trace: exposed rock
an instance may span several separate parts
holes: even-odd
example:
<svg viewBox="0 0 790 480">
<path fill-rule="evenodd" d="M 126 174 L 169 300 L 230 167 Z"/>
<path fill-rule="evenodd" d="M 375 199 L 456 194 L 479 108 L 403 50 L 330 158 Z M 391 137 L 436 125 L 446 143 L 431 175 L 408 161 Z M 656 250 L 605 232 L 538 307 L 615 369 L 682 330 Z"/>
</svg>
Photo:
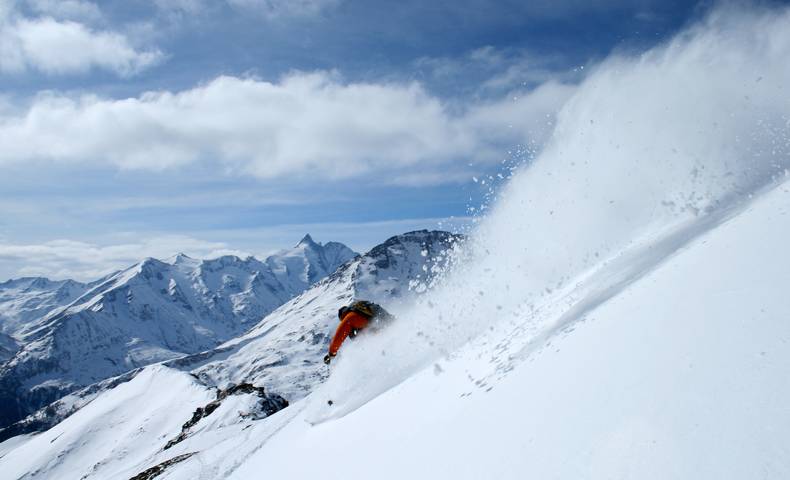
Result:
<svg viewBox="0 0 790 480">
<path fill-rule="evenodd" d="M 263 387 L 256 387 L 249 383 L 242 383 L 238 385 L 231 385 L 228 389 L 217 389 L 217 399 L 207 404 L 203 407 L 199 407 L 194 411 L 192 416 L 187 422 L 183 424 L 181 433 L 176 437 L 167 442 L 164 448 L 166 450 L 184 440 L 189 435 L 191 428 L 195 426 L 200 420 L 212 414 L 221 404 L 223 400 L 232 395 L 256 394 L 260 399 L 257 405 L 258 412 L 245 416 L 245 418 L 256 420 L 267 417 L 288 406 L 288 401 L 276 394 L 266 394 Z"/>
<path fill-rule="evenodd" d="M 150 480 L 162 474 L 168 467 L 192 457 L 196 452 L 189 452 L 191 453 L 182 454 L 167 460 L 136 475 L 129 480 Z"/>
</svg>

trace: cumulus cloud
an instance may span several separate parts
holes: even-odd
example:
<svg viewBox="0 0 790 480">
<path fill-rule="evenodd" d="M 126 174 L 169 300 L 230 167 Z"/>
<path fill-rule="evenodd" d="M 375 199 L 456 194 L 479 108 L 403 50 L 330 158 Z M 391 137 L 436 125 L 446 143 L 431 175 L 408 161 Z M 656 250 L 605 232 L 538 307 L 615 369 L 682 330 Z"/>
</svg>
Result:
<svg viewBox="0 0 790 480">
<path fill-rule="evenodd" d="M 549 132 L 550 118 L 572 91 L 574 87 L 550 82 L 531 92 L 512 92 L 498 100 L 472 105 L 460 111 L 451 108 L 416 84 L 347 83 L 331 72 L 294 73 L 275 83 L 247 78 L 221 77 L 199 87 L 179 92 L 160 91 L 122 100 L 104 99 L 93 96 L 73 97 L 51 93 L 40 95 L 24 113 L 0 115 L 0 143 L 6 146 L 0 153 L 0 164 L 36 160 L 109 163 L 125 169 L 146 169 L 158 171 L 199 162 L 217 162 L 224 170 L 269 179 L 291 176 L 321 176 L 328 179 L 340 179 L 376 173 L 381 181 L 404 182 L 417 165 L 426 176 L 440 172 L 438 180 L 453 177 L 452 165 L 465 165 L 467 161 L 488 162 L 501 160 L 506 146 L 541 138 Z"/>
<path fill-rule="evenodd" d="M 84 73 L 94 69 L 110 71 L 122 76 L 133 75 L 160 62 L 164 56 L 157 50 L 143 50 L 136 47 L 128 37 L 118 32 L 95 30 L 86 24 L 71 19 L 101 15 L 97 7 L 89 2 L 69 1 L 62 3 L 39 0 L 31 2 L 31 8 L 45 15 L 29 19 L 19 14 L 13 4 L 5 3 L 0 9 L 0 73 L 21 73 L 32 70 L 50 74 L 67 74 Z"/>
<path fill-rule="evenodd" d="M 582 77 L 578 68 L 568 68 L 569 61 L 560 54 L 537 53 L 525 48 L 498 48 L 491 46 L 483 46 L 469 51 L 462 55 L 449 57 L 420 57 L 413 62 L 413 68 L 421 78 L 432 84 L 457 87 L 461 84 L 466 84 L 471 94 L 478 95 L 491 95 L 518 88 L 533 88 L 551 80 L 567 83 L 578 83 Z"/>
</svg>

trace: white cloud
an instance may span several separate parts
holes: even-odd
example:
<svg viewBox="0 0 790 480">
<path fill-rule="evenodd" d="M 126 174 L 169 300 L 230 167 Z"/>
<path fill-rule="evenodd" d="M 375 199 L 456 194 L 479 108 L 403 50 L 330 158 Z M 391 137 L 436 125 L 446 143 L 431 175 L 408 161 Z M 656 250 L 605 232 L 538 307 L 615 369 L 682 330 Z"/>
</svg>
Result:
<svg viewBox="0 0 790 480">
<path fill-rule="evenodd" d="M 235 7 L 251 10 L 270 18 L 279 17 L 308 16 L 313 16 L 318 14 L 327 9 L 334 7 L 339 4 L 342 0 L 227 0 L 228 4 Z"/>
<path fill-rule="evenodd" d="M 143 50 L 136 48 L 128 37 L 118 32 L 95 30 L 83 23 L 63 18 L 83 18 L 101 14 L 93 3 L 75 1 L 62 3 L 44 1 L 32 2 L 33 8 L 48 16 L 32 18 L 23 17 L 14 9 L 12 4 L 6 3 L 0 11 L 0 72 L 17 73 L 34 70 L 50 74 L 65 74 L 84 73 L 94 69 L 102 69 L 124 76 L 133 75 L 160 62 L 164 56 L 157 50 Z"/>
<path fill-rule="evenodd" d="M 472 160 L 481 162 L 501 160 L 506 146 L 545 136 L 547 121 L 571 93 L 574 87 L 550 83 L 532 92 L 512 92 L 498 101 L 470 106 L 457 114 L 417 84 L 344 83 L 332 72 L 294 73 L 277 83 L 223 76 L 205 85 L 181 92 L 149 92 L 137 98 L 113 100 L 87 96 L 76 98 L 50 93 L 39 96 L 24 114 L 0 116 L 0 164 L 44 159 L 59 162 L 108 162 L 124 169 L 164 170 L 200 161 L 216 161 L 227 171 L 269 179 L 295 176 L 337 179 L 376 174 L 378 181 L 388 182 L 409 181 L 418 171 L 450 179 L 459 172 L 450 168 Z"/>
<path fill-rule="evenodd" d="M 61 239 L 38 244 L 24 244 L 0 243 L 0 260 L 5 266 L 7 276 L 45 276 L 56 279 L 69 278 L 86 281 L 94 280 L 119 269 L 125 268 L 147 257 L 166 258 L 180 252 L 199 258 L 211 258 L 227 254 L 232 254 L 245 257 L 250 253 L 231 249 L 225 243 L 205 241 L 181 235 L 165 235 L 148 237 L 122 243 L 102 246 L 87 242 Z"/>
<path fill-rule="evenodd" d="M 488 94 L 505 91 L 516 88 L 532 87 L 552 80 L 570 83 L 578 83 L 580 77 L 574 69 L 567 67 L 567 62 L 561 55 L 544 53 L 538 54 L 526 49 L 500 49 L 490 46 L 484 46 L 469 51 L 462 55 L 451 57 L 421 57 L 413 62 L 413 66 L 425 78 L 443 83 L 465 81 L 474 86 L 476 94 Z"/>
</svg>

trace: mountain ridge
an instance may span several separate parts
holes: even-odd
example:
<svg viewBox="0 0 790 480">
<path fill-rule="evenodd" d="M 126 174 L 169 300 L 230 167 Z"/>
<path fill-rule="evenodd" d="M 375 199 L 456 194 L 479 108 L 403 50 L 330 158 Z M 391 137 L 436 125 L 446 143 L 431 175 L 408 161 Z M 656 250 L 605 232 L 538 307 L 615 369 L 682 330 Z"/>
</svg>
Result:
<svg viewBox="0 0 790 480">
<path fill-rule="evenodd" d="M 308 288 L 312 279 L 322 278 L 339 266 L 338 262 L 354 259 L 357 254 L 340 243 L 330 242 L 328 253 L 320 243 L 312 242 L 281 251 L 263 261 L 250 257 L 243 259 L 231 255 L 205 260 L 196 260 L 182 254 L 171 257 L 172 263 L 149 257 L 128 268 L 89 284 L 40 278 L 3 282 L 7 292 L 14 285 L 29 293 L 32 285 L 47 301 L 42 308 L 32 310 L 29 298 L 16 308 L 17 318 L 34 317 L 26 322 L 16 321 L 13 331 L 21 348 L 0 365 L 0 396 L 3 400 L 0 412 L 0 427 L 18 420 L 68 393 L 105 379 L 145 365 L 212 348 L 242 333 L 277 307 Z M 72 295 L 57 295 L 58 289 L 66 285 L 75 289 Z M 13 324 L 4 317 L 3 324 Z"/>
<path fill-rule="evenodd" d="M 464 239 L 461 235 L 438 231 L 421 230 L 393 236 L 363 255 L 357 255 L 305 291 L 276 309 L 241 336 L 235 337 L 212 349 L 175 357 L 164 364 L 194 374 L 207 385 L 224 388 L 234 383 L 252 381 L 267 385 L 267 390 L 284 395 L 290 400 L 301 397 L 323 379 L 321 358 L 329 340 L 338 305 L 360 295 L 384 303 L 397 311 L 397 302 L 422 292 L 414 278 L 422 275 L 424 281 L 440 274 L 447 256 L 437 259 Z M 79 389 L 0 432 L 0 438 L 51 427 L 102 392 L 134 378 L 138 370 Z M 156 279 L 158 269 L 169 263 L 155 259 L 146 259 L 116 276 L 128 279 L 136 275 Z M 250 261 L 231 256 L 214 259 L 206 265 L 206 271 Z M 171 265 L 194 269 L 199 261 L 183 255 L 174 255 L 167 260 Z M 183 301 L 184 293 L 170 288 L 168 292 L 174 300 Z M 302 347 L 287 349 L 284 357 L 282 345 L 290 342 Z M 100 301 L 81 305 L 83 309 L 98 308 Z M 249 367 L 228 375 L 228 371 L 245 364 Z M 315 303 L 320 296 L 328 301 Z M 282 372 L 291 367 L 295 368 L 287 374 Z M 115 296 L 126 298 L 122 291 Z M 224 362 L 226 368 L 216 368 Z M 118 280 L 109 279 L 109 285 Z"/>
</svg>

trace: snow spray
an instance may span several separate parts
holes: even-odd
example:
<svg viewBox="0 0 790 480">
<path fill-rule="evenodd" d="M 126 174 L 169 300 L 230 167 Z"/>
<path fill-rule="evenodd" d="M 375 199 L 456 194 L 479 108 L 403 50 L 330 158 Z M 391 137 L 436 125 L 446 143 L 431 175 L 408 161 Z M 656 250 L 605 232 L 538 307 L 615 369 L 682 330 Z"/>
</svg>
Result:
<svg viewBox="0 0 790 480">
<path fill-rule="evenodd" d="M 351 346 L 340 356 L 328 382 L 312 395 L 316 397 L 309 415 L 314 421 L 340 416 L 351 411 L 458 348 L 499 322 L 532 323 L 536 333 L 578 304 L 581 298 L 563 295 L 596 274 L 599 282 L 621 282 L 625 279 L 605 269 L 628 252 L 648 250 L 681 229 L 691 232 L 718 212 L 747 203 L 751 197 L 786 178 L 790 160 L 790 11 L 724 6 L 667 42 L 641 55 L 614 55 L 593 69 L 559 113 L 556 128 L 540 154 L 504 187 L 487 217 L 482 219 L 444 281 L 410 306 L 397 311 L 398 321 L 387 332 Z M 678 241 L 650 259 L 655 263 L 681 246 Z M 535 314 L 548 309 L 553 315 Z"/>
</svg>

